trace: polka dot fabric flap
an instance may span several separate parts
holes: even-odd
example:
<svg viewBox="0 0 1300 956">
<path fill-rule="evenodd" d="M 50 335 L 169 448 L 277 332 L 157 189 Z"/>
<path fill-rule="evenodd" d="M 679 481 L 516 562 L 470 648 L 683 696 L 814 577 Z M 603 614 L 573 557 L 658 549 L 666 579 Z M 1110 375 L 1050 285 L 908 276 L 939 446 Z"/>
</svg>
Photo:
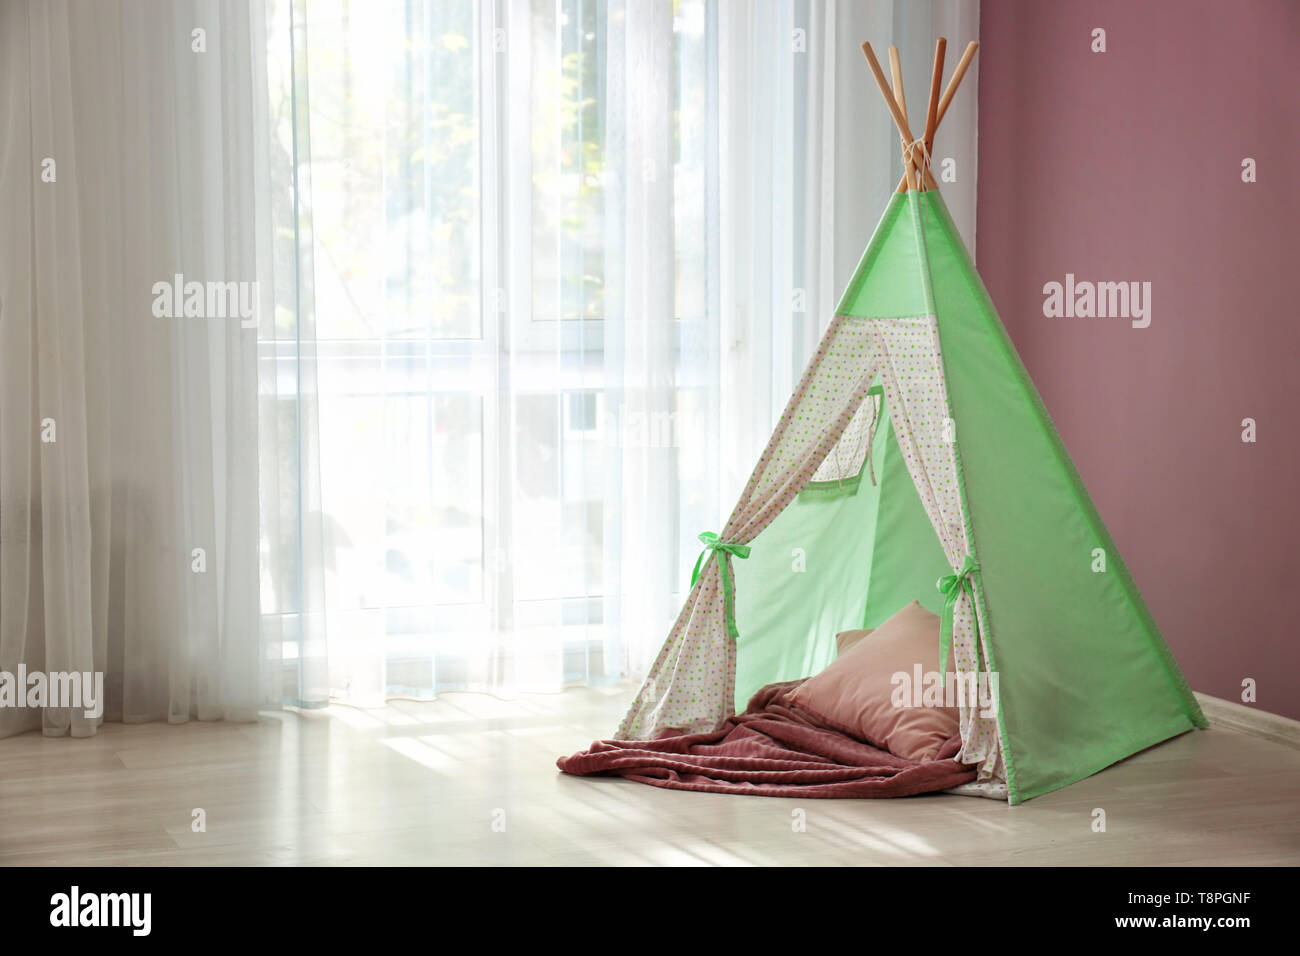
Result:
<svg viewBox="0 0 1300 956">
<path fill-rule="evenodd" d="M 718 538 L 722 544 L 748 544 L 785 509 L 816 472 L 861 405 L 880 365 L 879 338 L 865 323 L 835 317 L 784 412 L 737 505 Z M 617 733 L 618 739 L 652 739 L 667 731 L 698 732 L 718 728 L 731 713 L 735 673 L 734 607 L 728 597 L 735 587 L 729 561 L 737 559 L 715 549 L 707 560 L 665 644 Z"/>
</svg>

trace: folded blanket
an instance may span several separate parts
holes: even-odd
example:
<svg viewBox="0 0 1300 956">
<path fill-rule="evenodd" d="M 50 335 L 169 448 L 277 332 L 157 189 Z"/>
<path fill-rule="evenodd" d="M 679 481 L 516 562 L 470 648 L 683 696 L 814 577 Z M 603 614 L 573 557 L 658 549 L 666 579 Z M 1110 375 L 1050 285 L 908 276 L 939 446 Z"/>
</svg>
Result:
<svg viewBox="0 0 1300 956">
<path fill-rule="evenodd" d="M 894 797 L 944 790 L 976 779 L 976 768 L 954 760 L 962 742 L 957 735 L 947 741 L 932 761 L 918 762 L 901 758 L 818 723 L 808 714 L 791 705 L 789 698 L 803 680 L 767 685 L 754 695 L 744 713 L 731 717 L 715 732 L 664 736 L 652 741 L 600 740 L 585 751 L 557 760 L 558 769 L 568 774 L 618 776 L 659 787 L 710 792 L 810 798 L 863 797 Z"/>
</svg>

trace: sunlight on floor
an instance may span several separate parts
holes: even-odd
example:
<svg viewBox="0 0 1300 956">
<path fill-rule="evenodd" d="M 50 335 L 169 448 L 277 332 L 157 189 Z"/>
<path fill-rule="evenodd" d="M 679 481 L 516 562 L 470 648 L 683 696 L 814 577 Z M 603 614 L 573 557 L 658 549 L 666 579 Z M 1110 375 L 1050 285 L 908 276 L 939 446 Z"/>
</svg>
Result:
<svg viewBox="0 0 1300 956">
<path fill-rule="evenodd" d="M 599 688 L 505 700 L 453 693 L 431 701 L 398 700 L 374 709 L 335 706 L 317 711 L 265 713 L 256 724 L 211 723 L 106 725 L 97 737 L 71 741 L 30 734 L 5 740 L 5 773 L 0 778 L 0 864 L 364 865 L 391 864 L 764 866 L 769 865 L 954 865 L 978 860 L 1014 864 L 1097 863 L 1175 864 L 1294 863 L 1300 859 L 1300 751 L 1225 729 L 1185 735 L 1056 793 L 1012 809 L 997 801 L 943 794 L 888 800 L 785 799 L 669 791 L 619 779 L 569 777 L 556 770 L 556 757 L 584 748 L 614 728 L 635 688 Z M 1091 810 L 1106 806 L 1111 826 L 1108 835 L 1091 831 Z M 191 828 L 193 809 L 205 810 L 206 830 Z"/>
</svg>

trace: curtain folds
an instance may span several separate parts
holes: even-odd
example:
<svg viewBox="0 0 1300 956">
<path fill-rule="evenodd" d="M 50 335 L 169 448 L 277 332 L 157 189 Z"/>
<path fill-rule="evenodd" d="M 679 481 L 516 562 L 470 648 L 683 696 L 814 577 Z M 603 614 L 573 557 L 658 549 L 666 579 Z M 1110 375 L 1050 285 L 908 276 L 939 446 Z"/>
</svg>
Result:
<svg viewBox="0 0 1300 956">
<path fill-rule="evenodd" d="M 719 530 L 815 348 L 901 168 L 896 140 L 856 49 L 862 37 L 900 42 L 912 90 L 924 90 L 933 36 L 974 37 L 973 4 L 685 0 L 177 0 L 18 0 L 0 5 L 0 590 L 0 670 L 101 672 L 106 679 L 102 716 L 67 707 L 0 707 L 0 732 L 92 733 L 99 720 L 251 718 L 260 706 L 362 704 L 469 689 L 505 695 L 644 675 L 685 599 L 699 531 Z M 958 182 L 943 184 L 954 216 L 973 246 L 974 94 L 965 94 L 944 121 L 940 151 L 957 159 Z"/>
<path fill-rule="evenodd" d="M 0 221 L 0 672 L 103 674 L 102 714 L 43 700 L 24 687 L 0 711 L 0 736 L 38 728 L 49 735 L 89 736 L 101 720 L 252 719 L 265 700 L 259 664 L 255 348 L 259 268 L 256 260 L 255 71 L 261 59 L 250 38 L 259 4 L 186 2 L 164 5 L 134 0 L 87 4 L 43 0 L 0 5 L 0 179 L 5 215 Z"/>
</svg>

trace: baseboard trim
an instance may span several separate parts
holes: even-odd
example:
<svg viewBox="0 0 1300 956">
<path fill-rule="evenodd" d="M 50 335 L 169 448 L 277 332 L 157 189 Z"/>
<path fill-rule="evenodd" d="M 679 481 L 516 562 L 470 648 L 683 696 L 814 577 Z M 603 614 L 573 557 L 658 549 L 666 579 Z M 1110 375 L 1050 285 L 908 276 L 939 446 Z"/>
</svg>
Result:
<svg viewBox="0 0 1300 956">
<path fill-rule="evenodd" d="M 1295 720 L 1250 706 L 1197 692 L 1195 696 L 1211 724 L 1271 740 L 1300 750 L 1300 721 Z"/>
</svg>

